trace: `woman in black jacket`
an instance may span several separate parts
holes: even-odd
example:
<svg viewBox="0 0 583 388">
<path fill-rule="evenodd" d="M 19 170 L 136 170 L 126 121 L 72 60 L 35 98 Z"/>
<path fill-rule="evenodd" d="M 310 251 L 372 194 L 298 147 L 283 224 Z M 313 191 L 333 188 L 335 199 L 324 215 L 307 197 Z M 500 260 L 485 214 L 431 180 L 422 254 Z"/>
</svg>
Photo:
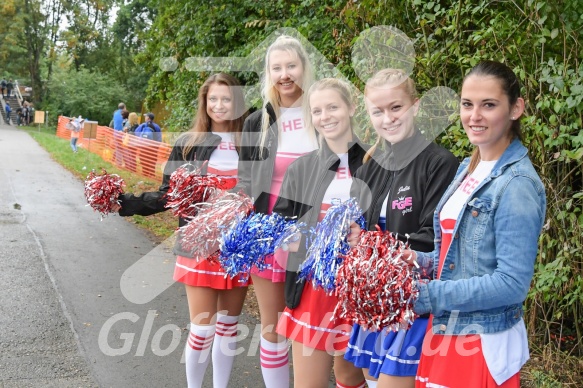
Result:
<svg viewBox="0 0 583 388">
<path fill-rule="evenodd" d="M 338 79 L 326 78 L 315 83 L 310 89 L 307 96 L 308 108 L 306 114 L 307 127 L 318 131 L 321 148 L 297 159 L 287 170 L 279 196 L 273 211 L 288 217 L 296 217 L 300 221 L 306 222 L 309 227 L 315 227 L 335 200 L 346 201 L 350 196 L 352 177 L 361 166 L 368 147 L 360 142 L 353 132 L 352 119 L 355 109 L 349 84 Z M 322 288 L 314 288 L 311 282 L 297 282 L 297 269 L 306 257 L 305 241 L 294 245 L 288 259 L 285 286 L 286 308 L 278 324 L 277 332 L 292 340 L 295 386 L 306 387 L 327 386 L 332 365 L 338 387 L 363 387 L 365 381 L 361 370 L 343 358 L 351 327 L 347 320 L 330 321 L 338 300 L 335 295 L 328 295 Z"/>
<path fill-rule="evenodd" d="M 285 171 L 291 162 L 318 147 L 314 131 L 307 128 L 304 123 L 302 108 L 304 100 L 304 92 L 311 83 L 312 71 L 308 55 L 299 40 L 292 37 L 283 35 L 278 37 L 268 48 L 266 54 L 262 93 L 264 101 L 264 107 L 250 115 L 244 123 L 239 166 L 239 180 L 238 187 L 254 199 L 255 210 L 260 213 L 270 214 L 280 189 Z M 285 264 L 278 259 L 279 252 L 266 260 L 270 267 L 260 271 L 253 271 L 251 276 L 260 311 L 262 331 L 260 346 L 261 367 L 265 385 L 269 388 L 284 388 L 289 385 L 288 342 L 276 333 L 275 329 L 279 316 L 285 307 L 284 295 Z"/>
<path fill-rule="evenodd" d="M 204 257 L 197 257 L 195 252 L 183 251 L 178 237 L 175 249 L 177 256 L 174 279 L 185 284 L 190 314 L 190 332 L 185 351 L 186 374 L 189 388 L 197 388 L 202 386 L 205 371 L 210 359 L 209 354 L 212 343 L 213 387 L 227 387 L 235 355 L 237 323 L 247 291 L 248 282 L 239 282 L 238 278 L 232 279 L 226 276 L 218 263 L 211 263 Z M 164 170 L 163 182 L 158 191 L 144 193 L 139 196 L 124 194 L 121 198 L 120 216 L 129 216 L 137 214 L 146 216 L 167 210 L 165 195 L 168 191 L 171 173 L 187 162 L 202 168 L 202 174 L 210 173 L 232 177 L 232 187 L 236 184 L 240 132 L 246 115 L 242 91 L 237 79 L 227 74 L 219 73 L 208 78 L 198 92 L 198 111 L 190 131 L 179 137 L 172 149 Z M 186 226 L 187 220 L 179 218 L 179 226 Z"/>
<path fill-rule="evenodd" d="M 421 132 L 415 122 L 419 102 L 413 80 L 402 70 L 384 69 L 368 80 L 365 89 L 365 96 L 367 111 L 379 140 L 366 157 L 370 159 L 357 174 L 352 189 L 353 196 L 357 197 L 365 213 L 367 229 L 374 230 L 378 224 L 382 229 L 398 234 L 399 238 L 407 240 L 413 249 L 425 252 L 433 251 L 433 213 L 442 195 L 453 178 L 459 164 L 453 154 L 429 140 Z M 376 332 L 365 331 L 358 325 L 354 325 L 345 358 L 363 369 L 369 386 L 376 386 L 375 379 L 379 379 L 379 386 L 390 387 L 413 387 L 427 323 L 427 317 L 418 317 L 410 329 L 393 332 L 380 331 Z"/>
</svg>

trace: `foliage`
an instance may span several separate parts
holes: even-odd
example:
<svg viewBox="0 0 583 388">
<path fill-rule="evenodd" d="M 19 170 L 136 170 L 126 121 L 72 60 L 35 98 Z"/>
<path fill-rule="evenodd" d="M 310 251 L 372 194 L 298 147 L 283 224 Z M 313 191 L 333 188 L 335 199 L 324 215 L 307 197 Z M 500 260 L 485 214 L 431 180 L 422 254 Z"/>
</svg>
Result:
<svg viewBox="0 0 583 388">
<path fill-rule="evenodd" d="M 198 88 L 208 74 L 192 72 L 185 67 L 185 60 L 190 57 L 245 57 L 271 33 L 280 27 L 294 27 L 313 42 L 320 51 L 328 55 L 335 56 L 337 49 L 333 35 L 338 21 L 337 15 L 345 2 L 328 0 L 323 2 L 305 1 L 300 4 L 287 1 L 253 1 L 247 0 L 240 2 L 222 0 L 194 5 L 186 0 L 171 2 L 161 2 L 158 11 L 158 18 L 154 21 L 147 40 L 146 49 L 138 59 L 153 75 L 149 83 L 147 103 L 150 107 L 159 101 L 166 105 L 169 115 L 166 126 L 175 131 L 183 131 L 188 129 L 193 117 Z M 160 58 L 172 57 L 178 64 L 177 70 L 170 72 L 163 70 L 159 67 Z M 257 82 L 257 74 L 244 73 L 239 75 L 245 85 Z"/>
<path fill-rule="evenodd" d="M 402 29 L 417 42 L 415 46 L 417 52 L 415 77 L 421 90 L 438 85 L 446 85 L 458 90 L 467 71 L 482 59 L 493 59 L 508 63 L 520 77 L 526 102 L 527 116 L 523 121 L 524 142 L 529 146 L 530 156 L 544 181 L 548 200 L 547 219 L 540 241 L 535 277 L 527 303 L 528 328 L 532 337 L 541 344 L 555 344 L 555 350 L 581 357 L 583 353 L 583 262 L 580 252 L 583 248 L 583 125 L 583 70 L 581 66 L 583 55 L 581 36 L 583 21 L 580 11 L 583 7 L 583 1 L 528 1 L 494 2 L 484 0 L 471 2 L 411 0 L 407 2 L 385 1 L 381 7 L 375 7 L 375 3 L 362 0 L 349 6 L 355 12 L 345 12 L 345 21 L 350 25 L 366 27 L 379 23 L 393 24 Z M 442 136 L 441 142 L 458 156 L 467 156 L 471 148 L 458 122 Z M 386 12 L 390 9 L 399 9 L 405 12 Z M 399 7 L 406 3 L 405 10 Z"/>
<path fill-rule="evenodd" d="M 149 82 L 148 101 L 166 103 L 170 111 L 169 125 L 176 130 L 185 130 L 192 117 L 197 88 L 205 74 L 188 72 L 182 63 L 188 56 L 245 56 L 276 28 L 287 26 L 296 28 L 356 85 L 363 86 L 351 67 L 351 48 L 361 32 L 376 25 L 392 25 L 404 31 L 415 42 L 416 58 L 413 74 L 421 94 L 435 86 L 447 86 L 459 91 L 464 76 L 470 68 L 484 58 L 506 62 L 520 75 L 528 116 L 522 120 L 525 144 L 529 146 L 530 156 L 544 181 L 548 199 L 547 221 L 542 235 L 533 286 L 527 302 L 527 322 L 532 340 L 542 344 L 552 343 L 551 335 L 570 335 L 573 339 L 571 353 L 580 357 L 583 350 L 583 261 L 580 253 L 583 248 L 583 132 L 582 128 L 583 82 L 581 33 L 583 25 L 583 0 L 523 0 L 506 2 L 446 0 L 394 0 L 324 1 L 242 1 L 236 2 L 223 0 L 196 6 L 186 0 L 160 4 L 158 18 L 154 21 L 146 48 L 139 60 L 155 74 Z M 470 155 L 471 147 L 458 120 L 438 140 L 460 158 Z M 174 72 L 161 71 L 157 61 L 164 57 L 173 57 L 178 65 Z M 254 82 L 253 78 L 242 74 L 243 82 Z M 566 350 L 558 341 L 555 351 Z"/>
<path fill-rule="evenodd" d="M 74 117 L 78 115 L 97 121 L 104 125 L 109 124 L 113 111 L 124 94 L 123 88 L 109 75 L 90 71 L 82 66 L 78 71 L 73 68 L 68 69 L 65 63 L 64 68 L 58 67 L 55 72 L 48 86 L 51 91 L 50 100 L 46 102 L 45 109 L 51 112 L 50 118 L 54 119 L 59 115 Z"/>
<path fill-rule="evenodd" d="M 16 0 L 5 0 L 0 5 L 0 63 L 2 63 L 0 71 L 0 77 L 20 79 L 27 76 L 27 62 L 24 56 L 26 52 L 25 48 L 22 44 L 17 28 L 22 25 L 23 21 L 19 16 L 17 10 L 21 3 Z"/>
<path fill-rule="evenodd" d="M 135 0 L 131 2 L 116 0 L 5 0 L 0 6 L 0 58 L 3 64 L 3 75 L 10 77 L 18 77 L 20 82 L 33 88 L 33 102 L 37 103 L 37 109 L 48 109 L 54 105 L 49 87 L 55 67 L 64 55 L 70 59 L 73 67 L 78 71 L 82 69 L 107 75 L 113 79 L 112 84 L 120 85 L 126 92 L 119 94 L 115 103 L 107 107 L 106 111 L 113 110 L 122 97 L 130 110 L 140 111 L 149 74 L 133 60 L 136 53 L 143 48 L 143 33 L 148 29 L 155 14 L 155 8 L 149 4 L 155 4 L 155 0 Z M 119 6 L 119 18 L 110 11 Z M 143 15 L 148 15 L 151 19 L 143 19 Z M 112 26 L 112 15 L 116 21 Z"/>
</svg>

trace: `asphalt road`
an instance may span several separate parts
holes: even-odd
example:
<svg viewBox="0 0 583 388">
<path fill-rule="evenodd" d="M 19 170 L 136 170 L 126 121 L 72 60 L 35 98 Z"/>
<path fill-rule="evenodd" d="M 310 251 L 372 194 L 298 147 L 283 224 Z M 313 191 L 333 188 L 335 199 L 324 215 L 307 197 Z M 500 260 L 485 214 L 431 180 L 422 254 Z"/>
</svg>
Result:
<svg viewBox="0 0 583 388">
<path fill-rule="evenodd" d="M 8 126 L 0 126 L 0 369 L 0 388 L 31 387 L 186 387 L 186 382 L 182 357 L 187 334 L 188 314 L 185 294 L 182 285 L 171 282 L 174 258 L 169 247 L 153 243 L 146 234 L 119 216 L 110 216 L 101 221 L 99 215 L 87 207 L 83 194 L 83 183 L 55 162 L 27 133 Z M 262 387 L 258 356 L 258 321 L 246 315 L 241 318 L 241 353 L 236 359 L 230 387 Z M 211 387 L 211 370 L 209 366 L 204 387 Z"/>
</svg>

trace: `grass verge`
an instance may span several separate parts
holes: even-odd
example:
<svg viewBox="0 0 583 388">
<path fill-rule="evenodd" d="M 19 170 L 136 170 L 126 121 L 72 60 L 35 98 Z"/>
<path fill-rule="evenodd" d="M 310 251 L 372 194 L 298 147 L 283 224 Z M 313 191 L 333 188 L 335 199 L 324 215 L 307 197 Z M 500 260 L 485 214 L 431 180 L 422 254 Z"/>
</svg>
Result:
<svg viewBox="0 0 583 388">
<path fill-rule="evenodd" d="M 22 127 L 50 154 L 53 159 L 83 181 L 92 169 L 99 173 L 104 169 L 109 173 L 115 173 L 122 177 L 126 184 L 126 192 L 138 194 L 147 191 L 153 191 L 158 188 L 159 183 L 137 175 L 125 170 L 121 169 L 110 163 L 105 161 L 99 156 L 78 146 L 78 153 L 72 153 L 68 140 L 57 137 L 54 130 L 44 128 Z M 159 242 L 172 235 L 177 226 L 177 222 L 170 212 L 164 212 L 148 217 L 134 216 L 127 219 L 150 233 L 152 238 Z"/>
<path fill-rule="evenodd" d="M 109 173 L 114 173 L 123 178 L 126 184 L 126 191 L 138 195 L 143 192 L 157 190 L 159 183 L 137 175 L 105 161 L 101 157 L 78 146 L 78 153 L 73 153 L 69 144 L 69 140 L 56 137 L 54 129 L 30 127 L 19 127 L 29 133 L 51 156 L 55 161 L 71 172 L 81 180 L 85 180 L 90 171 L 94 170 L 98 172 L 104 169 Z M 160 243 L 172 235 L 178 224 L 176 218 L 168 211 L 145 217 L 137 215 L 125 218 L 145 231 L 146 231 L 152 240 Z M 251 285 L 245 303 L 245 311 L 258 320 L 259 311 L 255 295 Z"/>
</svg>

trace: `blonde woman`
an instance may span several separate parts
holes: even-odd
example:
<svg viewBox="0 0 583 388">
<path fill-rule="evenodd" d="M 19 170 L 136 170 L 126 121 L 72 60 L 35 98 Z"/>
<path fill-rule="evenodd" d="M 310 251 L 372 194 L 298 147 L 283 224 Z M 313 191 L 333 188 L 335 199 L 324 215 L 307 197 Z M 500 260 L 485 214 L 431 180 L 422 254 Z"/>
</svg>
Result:
<svg viewBox="0 0 583 388">
<path fill-rule="evenodd" d="M 303 118 L 304 91 L 309 87 L 312 79 L 312 68 L 306 51 L 298 39 L 287 36 L 279 36 L 267 49 L 265 61 L 265 72 L 262 84 L 263 108 L 250 115 L 244 123 L 239 164 L 239 187 L 254 199 L 256 211 L 267 214 L 271 213 L 279 192 L 285 172 L 290 164 L 299 157 L 318 148 L 314 131 L 306 127 Z M 278 251 L 273 257 L 268 259 L 270 267 L 260 272 L 256 271 L 251 275 L 260 310 L 262 331 L 261 340 L 261 367 L 266 388 L 289 386 L 288 348 L 286 339 L 276 333 L 275 329 L 280 315 L 285 308 L 284 297 L 285 259 Z"/>
<path fill-rule="evenodd" d="M 139 124 L 139 120 L 138 115 L 134 112 L 130 112 L 128 117 L 123 129 L 125 133 L 122 143 L 124 147 L 123 152 L 123 160 L 125 168 L 133 172 L 136 172 L 136 158 L 137 148 L 132 143 L 132 136 L 134 136 L 135 131 Z"/>
<path fill-rule="evenodd" d="M 287 217 L 296 217 L 307 223 L 308 227 L 315 227 L 324 216 L 334 200 L 349 200 L 353 174 L 363 165 L 363 159 L 369 146 L 360 142 L 353 130 L 353 119 L 355 108 L 349 84 L 338 79 L 326 78 L 315 83 L 308 91 L 306 120 L 308 127 L 318 132 L 321 148 L 297 159 L 288 169 L 274 211 Z M 278 324 L 278 332 L 291 340 L 294 365 L 294 385 L 300 387 L 326 387 L 330 378 L 330 373 L 333 365 L 337 388 L 361 388 L 366 385 L 362 370 L 343 358 L 347 345 L 351 328 L 350 321 L 342 319 L 332 320 L 333 313 L 339 299 L 334 295 L 329 295 L 322 288 L 314 288 L 311 282 L 297 282 L 297 272 L 292 270 L 305 260 L 307 252 L 304 241 L 290 247 L 289 263 L 295 262 L 297 265 L 290 265 L 286 277 L 285 297 L 287 306 Z"/>
<path fill-rule="evenodd" d="M 438 202 L 454 175 L 459 163 L 452 153 L 425 138 L 415 124 L 419 101 L 414 81 L 404 71 L 397 69 L 384 69 L 375 74 L 367 83 L 365 89 L 365 100 L 367 112 L 378 137 L 377 143 L 367 154 L 368 162 L 357 172 L 353 192 L 365 211 L 366 227 L 374 231 L 377 224 L 383 229 L 395 233 L 407 239 L 413 249 L 425 252 L 432 251 L 434 242 L 433 213 Z M 421 347 L 427 326 L 428 317 L 424 316 L 416 319 L 410 329 L 393 332 L 382 331 L 376 332 L 367 331 L 354 324 L 345 358 L 363 369 L 369 387 L 378 387 L 409 388 L 415 386 L 415 377 L 421 353 Z"/>
</svg>

